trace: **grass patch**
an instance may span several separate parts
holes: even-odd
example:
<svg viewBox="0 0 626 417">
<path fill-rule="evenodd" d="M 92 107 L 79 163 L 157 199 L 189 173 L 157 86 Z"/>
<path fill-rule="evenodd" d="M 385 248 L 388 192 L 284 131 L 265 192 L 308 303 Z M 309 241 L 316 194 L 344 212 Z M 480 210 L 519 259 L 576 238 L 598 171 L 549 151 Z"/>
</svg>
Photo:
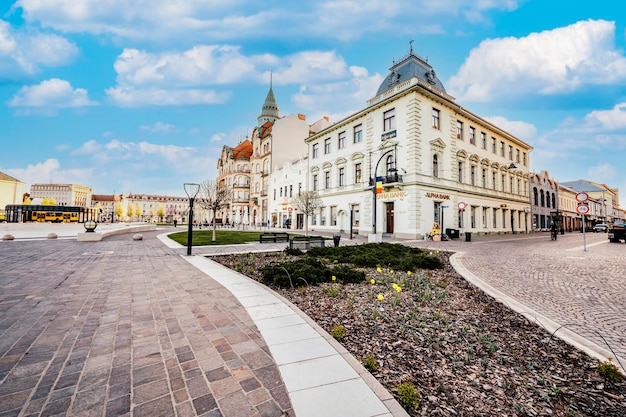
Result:
<svg viewBox="0 0 626 417">
<path fill-rule="evenodd" d="M 194 230 L 192 234 L 192 246 L 222 245 L 243 244 L 251 242 L 259 242 L 259 237 L 262 232 L 248 231 L 216 230 L 216 240 L 212 242 L 212 229 L 207 230 Z M 182 245 L 187 245 L 187 231 L 183 231 L 168 235 L 170 239 L 171 239 Z"/>
</svg>

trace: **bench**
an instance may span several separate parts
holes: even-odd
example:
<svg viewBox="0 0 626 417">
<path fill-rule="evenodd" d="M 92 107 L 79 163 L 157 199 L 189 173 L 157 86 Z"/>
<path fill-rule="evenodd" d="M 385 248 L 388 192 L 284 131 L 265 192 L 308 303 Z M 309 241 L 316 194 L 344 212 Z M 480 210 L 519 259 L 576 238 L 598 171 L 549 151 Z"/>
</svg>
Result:
<svg viewBox="0 0 626 417">
<path fill-rule="evenodd" d="M 290 245 L 290 249 L 294 249 L 307 250 L 313 247 L 325 247 L 325 239 L 321 236 L 314 236 L 294 235 L 289 241 Z"/>
<path fill-rule="evenodd" d="M 270 232 L 266 233 L 263 233 L 259 235 L 259 239 L 260 243 L 273 242 L 271 243 L 282 242 L 288 242 L 289 240 L 289 234 L 285 232 Z"/>
</svg>

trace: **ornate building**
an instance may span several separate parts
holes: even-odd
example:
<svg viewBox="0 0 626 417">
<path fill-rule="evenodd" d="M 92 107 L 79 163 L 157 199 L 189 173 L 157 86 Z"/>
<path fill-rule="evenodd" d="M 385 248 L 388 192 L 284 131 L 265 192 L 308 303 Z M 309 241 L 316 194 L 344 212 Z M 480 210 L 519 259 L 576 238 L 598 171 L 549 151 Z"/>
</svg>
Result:
<svg viewBox="0 0 626 417">
<path fill-rule="evenodd" d="M 414 54 L 411 47 L 409 54 L 390 68 L 390 73 L 364 109 L 307 138 L 309 161 L 308 187 L 319 192 L 324 204 L 311 220 L 310 228 L 333 231 L 350 229 L 349 218 L 353 219 L 352 227 L 370 236 L 370 241 L 380 241 L 381 233 L 401 238 L 421 238 L 435 231 L 443 233 L 449 228 L 449 232 L 502 233 L 527 232 L 530 224 L 528 185 L 531 146 L 495 125 L 460 106 L 444 87 L 427 61 Z"/>
<path fill-rule="evenodd" d="M 560 200 L 558 195 L 559 189 L 559 185 L 557 181 L 552 179 L 547 171 L 542 171 L 539 173 L 531 173 L 529 182 L 530 190 L 530 197 L 533 231 L 545 231 L 549 230 L 553 221 L 557 221 L 559 229 L 563 227 L 562 213 L 559 213 L 559 204 Z"/>
</svg>

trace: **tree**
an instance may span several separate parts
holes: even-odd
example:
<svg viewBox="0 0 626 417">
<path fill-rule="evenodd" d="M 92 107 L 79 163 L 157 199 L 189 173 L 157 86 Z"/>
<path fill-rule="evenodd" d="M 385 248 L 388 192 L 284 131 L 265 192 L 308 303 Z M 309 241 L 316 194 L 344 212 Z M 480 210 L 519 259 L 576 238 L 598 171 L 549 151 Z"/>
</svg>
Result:
<svg viewBox="0 0 626 417">
<path fill-rule="evenodd" d="M 135 206 L 135 213 L 138 218 L 139 216 L 139 221 L 142 221 L 143 211 L 142 204 L 140 203 L 136 203 Z"/>
<path fill-rule="evenodd" d="M 131 203 L 130 202 L 127 206 L 127 215 L 130 219 L 131 222 L 132 220 L 135 215 L 135 206 Z"/>
<path fill-rule="evenodd" d="M 115 207 L 115 213 L 120 220 L 123 215 L 123 208 L 122 204 L 118 202 Z"/>
<path fill-rule="evenodd" d="M 199 198 L 195 200 L 198 205 L 203 208 L 212 212 L 213 214 L 213 226 L 212 241 L 216 241 L 216 222 L 217 212 L 225 202 L 231 198 L 232 191 L 222 184 L 218 184 L 215 180 L 206 180 L 200 184 Z"/>
<path fill-rule="evenodd" d="M 165 206 L 164 208 L 163 204 L 159 204 L 157 208 L 157 216 L 162 223 L 164 216 L 165 218 L 166 213 Z"/>
<path fill-rule="evenodd" d="M 308 217 L 314 213 L 322 204 L 322 200 L 320 199 L 319 194 L 315 191 L 302 191 L 295 196 L 291 201 L 291 205 L 305 215 L 305 235 L 308 236 Z"/>
</svg>

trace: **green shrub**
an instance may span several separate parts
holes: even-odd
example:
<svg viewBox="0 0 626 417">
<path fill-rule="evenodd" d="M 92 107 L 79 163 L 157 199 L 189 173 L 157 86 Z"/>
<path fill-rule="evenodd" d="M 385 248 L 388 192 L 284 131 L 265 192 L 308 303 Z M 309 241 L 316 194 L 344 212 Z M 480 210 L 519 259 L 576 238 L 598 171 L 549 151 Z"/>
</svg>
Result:
<svg viewBox="0 0 626 417">
<path fill-rule="evenodd" d="M 371 372 L 377 372 L 378 369 L 376 360 L 374 356 L 370 354 L 364 358 L 362 362 L 365 368 L 369 370 Z"/>
<path fill-rule="evenodd" d="M 420 396 L 415 387 L 413 383 L 407 381 L 396 386 L 398 397 L 399 402 L 406 408 L 404 409 L 418 408 L 420 403 Z"/>
<path fill-rule="evenodd" d="M 331 271 L 331 275 L 336 276 L 337 280 L 343 283 L 360 283 L 366 280 L 366 274 L 362 271 L 356 270 L 348 266 L 342 265 L 332 267 Z"/>
<path fill-rule="evenodd" d="M 616 365 L 612 363 L 612 358 L 607 359 L 609 360 L 599 363 L 598 368 L 598 373 L 602 376 L 607 380 L 613 382 L 618 382 L 622 379 L 622 375 Z"/>
<path fill-rule="evenodd" d="M 287 247 L 284 251 L 285 254 L 288 255 L 296 256 L 300 256 L 304 255 L 304 253 L 301 249 L 297 248 L 291 248 Z"/>
<path fill-rule="evenodd" d="M 344 326 L 339 325 L 335 325 L 331 330 L 331 334 L 336 340 L 340 341 L 344 338 L 346 334 L 346 330 Z"/>
<path fill-rule="evenodd" d="M 264 266 L 261 270 L 262 278 L 262 282 L 267 285 L 273 285 L 284 288 L 288 288 L 293 284 L 294 287 L 305 285 L 305 281 L 310 285 L 316 285 L 322 282 L 326 282 L 330 280 L 330 270 L 318 260 L 310 257 L 305 257 L 295 261 L 269 265 Z"/>
</svg>

